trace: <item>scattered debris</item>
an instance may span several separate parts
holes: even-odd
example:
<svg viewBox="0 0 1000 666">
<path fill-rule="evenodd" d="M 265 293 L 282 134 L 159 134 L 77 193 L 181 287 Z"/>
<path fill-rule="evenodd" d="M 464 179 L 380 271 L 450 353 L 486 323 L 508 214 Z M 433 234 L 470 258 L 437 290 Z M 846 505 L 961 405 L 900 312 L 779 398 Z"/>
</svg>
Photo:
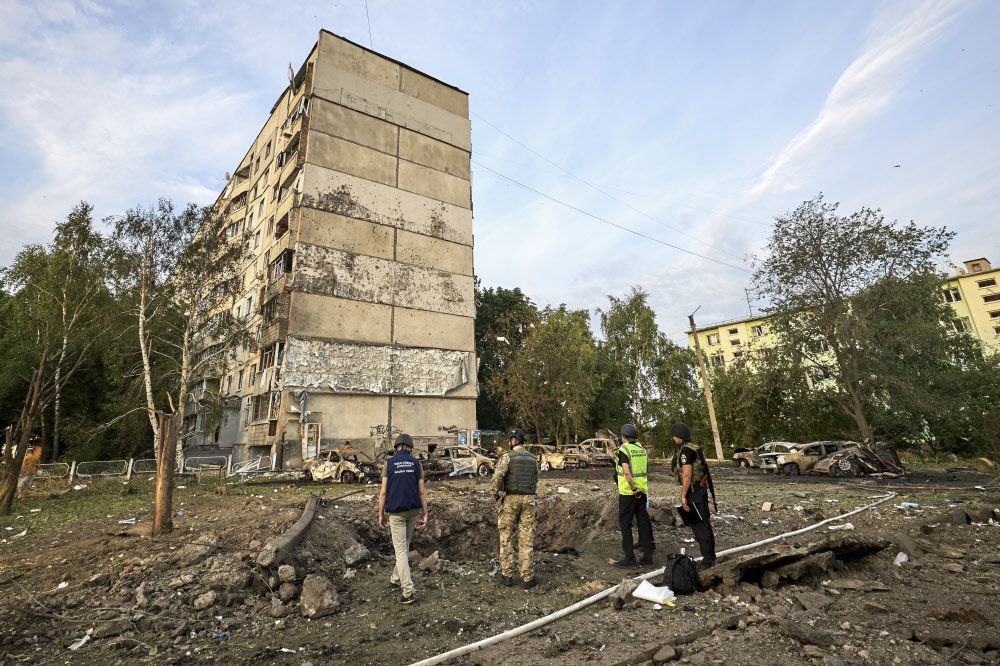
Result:
<svg viewBox="0 0 1000 666">
<path fill-rule="evenodd" d="M 425 558 L 418 566 L 419 569 L 430 573 L 436 573 L 439 566 L 439 551 L 435 550 L 432 554 Z"/>
<path fill-rule="evenodd" d="M 344 551 L 344 561 L 349 566 L 356 566 L 371 558 L 371 553 L 366 547 L 359 543 L 355 543 Z"/>
<path fill-rule="evenodd" d="M 764 502 L 761 507 L 761 510 L 765 512 L 769 512 L 771 511 L 773 507 L 773 503 L 771 502 Z"/>
<path fill-rule="evenodd" d="M 831 531 L 836 531 L 840 530 L 847 531 L 851 531 L 855 529 L 853 524 L 849 522 L 843 524 L 837 525 L 831 525 L 827 528 Z"/>
<path fill-rule="evenodd" d="M 304 580 L 300 598 L 300 604 L 303 616 L 312 619 L 316 619 L 332 613 L 340 606 L 336 592 L 330 580 L 324 576 L 316 574 L 308 574 Z"/>
<path fill-rule="evenodd" d="M 895 566 L 900 567 L 908 561 L 909 557 L 906 552 L 901 551 L 897 553 L 894 562 Z"/>
<path fill-rule="evenodd" d="M 659 604 L 665 604 L 671 606 L 675 605 L 676 597 L 673 591 L 667 586 L 654 586 L 647 580 L 643 580 L 632 593 L 632 596 L 641 599 Z"/>
</svg>

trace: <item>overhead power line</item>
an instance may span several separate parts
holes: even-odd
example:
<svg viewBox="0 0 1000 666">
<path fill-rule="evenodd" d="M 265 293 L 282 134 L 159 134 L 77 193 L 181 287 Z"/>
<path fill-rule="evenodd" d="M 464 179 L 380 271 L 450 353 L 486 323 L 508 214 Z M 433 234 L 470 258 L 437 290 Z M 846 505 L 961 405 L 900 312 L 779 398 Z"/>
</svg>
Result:
<svg viewBox="0 0 1000 666">
<path fill-rule="evenodd" d="M 688 238 L 736 259 L 744 261 L 743 257 L 734 254 L 705 241 L 665 222 L 625 201 L 618 198 L 606 191 L 608 189 L 621 189 L 619 188 L 603 188 L 576 174 L 510 134 L 477 113 L 471 111 L 471 114 L 510 140 L 543 160 L 570 177 L 602 194 L 612 200 L 649 219 Z M 755 224 L 765 224 L 761 222 L 738 217 L 723 213 L 704 210 L 696 207 L 684 204 L 674 204 L 680 207 L 747 222 Z"/>
<path fill-rule="evenodd" d="M 370 43 L 370 48 L 374 50 L 373 42 L 371 24 L 369 12 L 368 4 L 367 0 L 364 0 L 364 5 L 365 9 L 369 35 Z"/>
<path fill-rule="evenodd" d="M 640 237 L 659 244 L 702 259 L 724 266 L 749 273 L 747 268 L 719 260 L 667 242 L 617 223 L 562 200 L 556 198 L 489 167 L 474 159 L 471 162 L 499 178 L 521 187 L 542 197 L 601 222 Z"/>
</svg>

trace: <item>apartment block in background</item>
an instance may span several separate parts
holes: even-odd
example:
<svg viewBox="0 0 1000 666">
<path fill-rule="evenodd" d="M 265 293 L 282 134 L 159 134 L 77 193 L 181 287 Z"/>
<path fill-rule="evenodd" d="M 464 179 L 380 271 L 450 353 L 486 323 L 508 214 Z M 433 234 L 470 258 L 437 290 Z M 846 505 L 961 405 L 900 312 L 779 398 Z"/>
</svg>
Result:
<svg viewBox="0 0 1000 666">
<path fill-rule="evenodd" d="M 233 309 L 254 326 L 256 342 L 219 380 L 219 391 L 228 398 L 226 416 L 214 437 L 192 437 L 190 448 L 231 448 L 235 460 L 270 454 L 288 465 L 349 440 L 357 448 L 375 451 L 402 430 L 424 443 L 454 440 L 458 431 L 475 429 L 477 387 L 474 338 L 473 240 L 470 161 L 471 133 L 467 93 L 324 30 L 309 56 L 275 104 L 268 119 L 220 198 L 232 222 L 228 233 L 246 239 L 252 255 L 243 272 L 244 293 Z"/>
<path fill-rule="evenodd" d="M 941 297 L 954 310 L 954 318 L 944 324 L 956 333 L 967 333 L 981 340 L 988 351 L 1000 354 L 1000 269 L 994 269 L 986 258 L 964 261 L 964 268 L 958 268 L 955 276 L 941 282 Z M 776 337 L 768 331 L 766 316 L 729 321 L 700 328 L 697 332 L 699 343 L 709 366 L 724 367 L 742 358 L 747 361 L 762 350 L 775 346 Z M 689 348 L 694 346 L 693 333 L 688 333 Z"/>
</svg>

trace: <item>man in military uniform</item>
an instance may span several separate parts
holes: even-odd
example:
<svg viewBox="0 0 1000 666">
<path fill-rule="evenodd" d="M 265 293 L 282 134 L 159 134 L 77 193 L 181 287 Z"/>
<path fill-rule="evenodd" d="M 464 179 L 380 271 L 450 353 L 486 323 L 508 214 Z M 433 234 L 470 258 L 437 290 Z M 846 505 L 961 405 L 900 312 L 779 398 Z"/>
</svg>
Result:
<svg viewBox="0 0 1000 666">
<path fill-rule="evenodd" d="M 509 587 L 513 585 L 514 558 L 514 540 L 516 531 L 518 546 L 518 557 L 523 588 L 530 589 L 537 584 L 533 571 L 533 549 L 536 512 L 536 494 L 538 475 L 538 460 L 524 448 L 525 434 L 520 428 L 514 428 L 509 435 L 511 450 L 503 455 L 497 463 L 492 481 L 493 501 L 500 503 L 498 522 L 500 549 L 501 583 Z"/>
<path fill-rule="evenodd" d="M 634 424 L 624 424 L 620 430 L 622 442 L 615 456 L 616 479 L 619 501 L 619 524 L 622 535 L 623 559 L 613 564 L 618 568 L 635 568 L 639 566 L 652 564 L 652 526 L 647 507 L 648 486 L 647 467 L 647 453 L 643 446 L 638 443 L 638 430 Z M 639 545 L 643 552 L 643 557 L 637 561 L 635 557 L 632 524 L 634 518 L 638 524 Z"/>
<path fill-rule="evenodd" d="M 708 498 L 711 487 L 711 478 L 706 460 L 700 447 L 691 442 L 690 428 L 685 423 L 673 423 L 670 428 L 672 439 L 679 447 L 672 461 L 672 468 L 677 482 L 681 487 L 680 500 L 685 522 L 692 528 L 702 556 L 702 562 L 698 564 L 701 570 L 715 565 L 716 558 L 714 533 L 710 521 Z M 712 492 L 714 498 L 714 488 Z"/>
</svg>

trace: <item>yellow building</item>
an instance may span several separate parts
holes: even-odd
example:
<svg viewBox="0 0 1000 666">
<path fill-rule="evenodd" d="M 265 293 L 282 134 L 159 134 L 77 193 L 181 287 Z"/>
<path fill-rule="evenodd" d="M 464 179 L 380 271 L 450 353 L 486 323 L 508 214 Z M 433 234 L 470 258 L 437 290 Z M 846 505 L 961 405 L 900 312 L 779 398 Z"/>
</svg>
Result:
<svg viewBox="0 0 1000 666">
<path fill-rule="evenodd" d="M 964 261 L 964 268 L 958 268 L 955 276 L 942 282 L 942 299 L 952 307 L 956 317 L 946 324 L 954 331 L 968 333 L 980 339 L 988 350 L 1000 353 L 1000 269 L 994 269 L 986 258 Z M 776 338 L 768 329 L 766 316 L 728 321 L 697 329 L 698 340 L 708 364 L 715 367 L 725 367 L 738 359 L 754 356 L 761 350 L 776 345 Z M 688 333 L 689 348 L 694 346 L 694 334 Z"/>
</svg>

